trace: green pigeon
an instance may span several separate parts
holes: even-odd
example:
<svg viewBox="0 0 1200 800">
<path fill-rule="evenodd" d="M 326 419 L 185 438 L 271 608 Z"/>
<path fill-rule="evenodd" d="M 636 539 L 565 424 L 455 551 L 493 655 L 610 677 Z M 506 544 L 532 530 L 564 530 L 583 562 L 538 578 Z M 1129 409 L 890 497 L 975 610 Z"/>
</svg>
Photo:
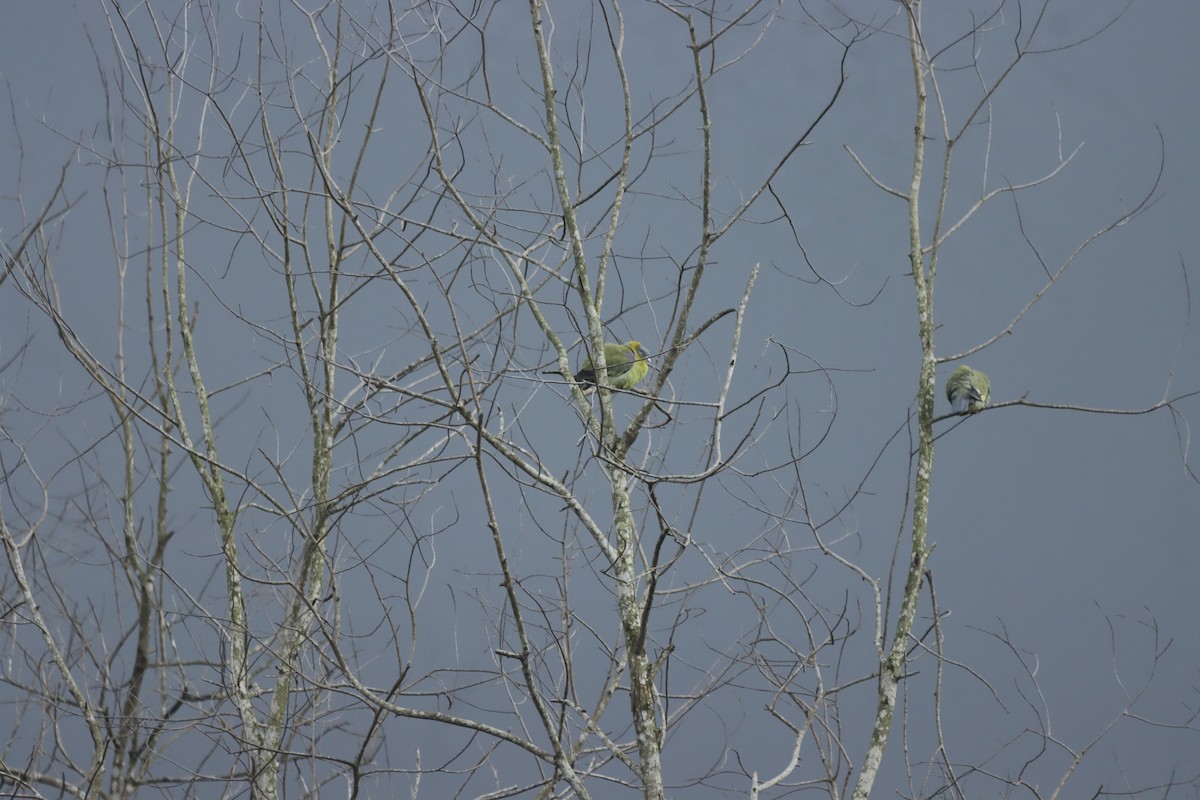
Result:
<svg viewBox="0 0 1200 800">
<path fill-rule="evenodd" d="M 624 344 L 605 343 L 604 351 L 608 382 L 613 388 L 626 390 L 634 387 L 646 377 L 649 368 L 640 341 L 632 340 Z M 596 374 L 589 356 L 584 361 L 574 378 L 578 382 L 594 386 L 596 382 Z"/>
<path fill-rule="evenodd" d="M 947 398 L 955 412 L 977 412 L 987 405 L 990 399 L 990 381 L 985 373 L 962 364 L 951 375 L 947 381 L 945 389 Z"/>
</svg>

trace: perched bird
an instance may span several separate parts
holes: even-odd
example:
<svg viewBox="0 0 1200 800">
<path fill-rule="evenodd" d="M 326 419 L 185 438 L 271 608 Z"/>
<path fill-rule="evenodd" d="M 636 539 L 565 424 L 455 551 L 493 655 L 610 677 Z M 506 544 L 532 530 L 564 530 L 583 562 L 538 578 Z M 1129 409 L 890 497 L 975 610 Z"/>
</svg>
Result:
<svg viewBox="0 0 1200 800">
<path fill-rule="evenodd" d="M 624 344 L 604 343 L 604 351 L 608 382 L 611 387 L 618 389 L 631 389 L 643 380 L 648 372 L 648 365 L 640 341 L 632 340 Z M 590 357 L 587 357 L 574 377 L 578 383 L 596 385 L 596 374 Z"/>
<path fill-rule="evenodd" d="M 945 389 L 947 398 L 955 411 L 975 413 L 987 405 L 990 399 L 990 382 L 987 375 L 966 365 L 960 365 L 951 375 L 947 381 Z"/>
</svg>

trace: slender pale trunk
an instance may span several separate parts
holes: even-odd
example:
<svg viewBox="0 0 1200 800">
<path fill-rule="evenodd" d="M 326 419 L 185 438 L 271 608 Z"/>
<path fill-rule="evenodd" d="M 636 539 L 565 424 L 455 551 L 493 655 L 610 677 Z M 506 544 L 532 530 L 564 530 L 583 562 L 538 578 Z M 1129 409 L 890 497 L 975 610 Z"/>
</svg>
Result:
<svg viewBox="0 0 1200 800">
<path fill-rule="evenodd" d="M 931 274 L 926 270 L 921 238 L 920 217 L 920 191 L 924 164 L 927 102 L 925 69 L 918 34 L 916 0 L 906 3 L 909 18 L 910 50 L 914 72 L 917 117 L 914 132 L 914 158 L 911 184 L 908 196 L 910 247 L 909 255 L 918 307 L 919 332 L 922 354 L 918 391 L 918 446 L 910 558 L 900 611 L 891 642 L 884 655 L 885 642 L 879 642 L 880 659 L 877 711 L 870 741 L 853 793 L 854 800 L 867 800 L 871 793 L 893 723 L 899 682 L 904 674 L 907 649 L 917 610 L 926 562 L 928 558 L 927 527 L 934 450 L 932 425 L 936 384 Z"/>
</svg>

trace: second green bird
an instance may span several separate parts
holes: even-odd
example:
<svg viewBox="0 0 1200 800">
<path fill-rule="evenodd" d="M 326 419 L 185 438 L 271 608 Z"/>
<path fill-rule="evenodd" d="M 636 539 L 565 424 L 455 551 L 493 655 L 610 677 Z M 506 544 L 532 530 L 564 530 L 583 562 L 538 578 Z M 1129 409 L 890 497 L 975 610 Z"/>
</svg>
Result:
<svg viewBox="0 0 1200 800">
<path fill-rule="evenodd" d="M 966 365 L 961 365 L 952 373 L 945 386 L 946 396 L 955 412 L 977 412 L 987 405 L 990 399 L 990 382 L 987 375 Z"/>
<path fill-rule="evenodd" d="M 604 343 L 604 354 L 609 386 L 618 389 L 631 389 L 643 380 L 648 372 L 648 365 L 640 341 L 632 340 L 624 344 Z M 585 360 L 574 377 L 577 382 L 596 385 L 596 375 L 590 356 Z"/>
</svg>

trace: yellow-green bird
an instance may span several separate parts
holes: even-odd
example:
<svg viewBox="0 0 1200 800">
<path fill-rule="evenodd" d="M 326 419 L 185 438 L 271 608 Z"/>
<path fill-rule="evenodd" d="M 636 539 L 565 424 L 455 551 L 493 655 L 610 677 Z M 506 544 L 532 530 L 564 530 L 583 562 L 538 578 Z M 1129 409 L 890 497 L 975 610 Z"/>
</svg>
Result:
<svg viewBox="0 0 1200 800">
<path fill-rule="evenodd" d="M 604 343 L 604 352 L 608 383 L 612 387 L 618 389 L 632 389 L 646 377 L 649 368 L 640 341 L 632 340 L 624 344 L 612 343 Z M 593 368 L 591 358 L 587 357 L 574 377 L 578 383 L 596 385 L 596 373 Z"/>
<path fill-rule="evenodd" d="M 967 412 L 974 413 L 985 407 L 990 399 L 990 382 L 987 375 L 966 365 L 961 365 L 952 373 L 945 386 L 946 396 L 955 412 Z"/>
</svg>

